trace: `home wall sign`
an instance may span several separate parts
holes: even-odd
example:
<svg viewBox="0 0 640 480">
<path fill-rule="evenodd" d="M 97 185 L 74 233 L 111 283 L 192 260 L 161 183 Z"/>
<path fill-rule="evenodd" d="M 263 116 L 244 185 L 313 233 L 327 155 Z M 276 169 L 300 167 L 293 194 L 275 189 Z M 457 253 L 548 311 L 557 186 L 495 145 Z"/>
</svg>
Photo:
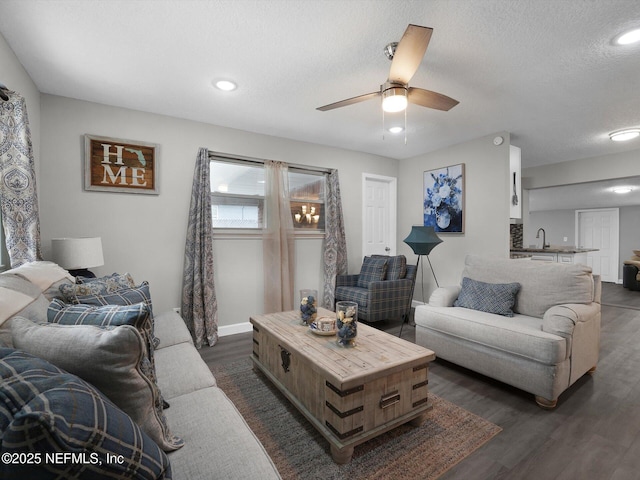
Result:
<svg viewBox="0 0 640 480">
<path fill-rule="evenodd" d="M 85 190 L 126 193 L 159 194 L 158 185 L 158 163 L 159 145 L 150 143 L 105 137 L 85 134 Z"/>
<path fill-rule="evenodd" d="M 464 201 L 465 191 L 464 164 L 459 164 L 426 171 L 424 173 L 423 208 L 424 226 L 433 226 L 436 232 L 464 233 Z"/>
</svg>

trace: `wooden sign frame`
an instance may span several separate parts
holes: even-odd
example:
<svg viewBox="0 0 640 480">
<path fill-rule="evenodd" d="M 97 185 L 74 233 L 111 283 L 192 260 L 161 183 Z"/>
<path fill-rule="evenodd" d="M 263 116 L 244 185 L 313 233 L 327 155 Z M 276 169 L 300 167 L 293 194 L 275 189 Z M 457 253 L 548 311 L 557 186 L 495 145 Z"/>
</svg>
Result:
<svg viewBox="0 0 640 480">
<path fill-rule="evenodd" d="M 159 145 L 151 143 L 85 134 L 85 160 L 84 164 L 85 180 L 84 188 L 88 191 L 97 191 L 121 193 L 159 194 L 158 169 Z"/>
</svg>

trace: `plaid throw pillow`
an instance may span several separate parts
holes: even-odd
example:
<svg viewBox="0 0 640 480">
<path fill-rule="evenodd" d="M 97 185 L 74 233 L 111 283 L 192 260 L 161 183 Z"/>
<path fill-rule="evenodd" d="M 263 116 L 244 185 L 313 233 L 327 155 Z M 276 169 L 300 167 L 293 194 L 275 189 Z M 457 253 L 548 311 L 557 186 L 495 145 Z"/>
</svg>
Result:
<svg viewBox="0 0 640 480">
<path fill-rule="evenodd" d="M 43 479 L 66 478 L 91 479 L 160 479 L 171 478 L 170 464 L 166 455 L 151 438 L 144 433 L 132 419 L 114 405 L 96 389 L 81 379 L 54 366 L 44 360 L 14 349 L 2 348 L 0 354 L 0 427 L 3 432 L 0 447 L 2 453 L 25 453 L 38 454 L 43 457 L 39 464 L 28 462 L 10 463 L 0 462 L 0 478 L 34 478 Z M 86 462 L 45 462 L 44 455 L 59 452 L 71 452 L 84 455 Z M 122 462 L 107 462 L 106 454 L 121 455 Z"/>
<path fill-rule="evenodd" d="M 357 286 L 363 288 L 368 288 L 370 283 L 384 280 L 387 269 L 387 257 L 365 257 L 361 269 L 358 279 L 358 283 Z"/>
<path fill-rule="evenodd" d="M 510 317 L 514 316 L 513 308 L 515 304 L 517 294 L 521 286 L 519 283 L 495 284 L 479 281 L 464 277 L 462 280 L 462 287 L 460 293 L 453 306 L 466 308 Z"/>
</svg>

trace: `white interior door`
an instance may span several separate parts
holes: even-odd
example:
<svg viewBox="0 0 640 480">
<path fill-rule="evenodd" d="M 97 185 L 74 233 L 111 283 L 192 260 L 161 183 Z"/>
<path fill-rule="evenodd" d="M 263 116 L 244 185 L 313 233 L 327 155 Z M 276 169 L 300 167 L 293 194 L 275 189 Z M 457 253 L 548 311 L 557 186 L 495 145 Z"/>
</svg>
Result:
<svg viewBox="0 0 640 480">
<path fill-rule="evenodd" d="M 393 177 L 387 177 L 364 173 L 363 178 L 363 255 L 379 254 L 384 255 L 396 255 L 396 223 L 397 179 Z"/>
<path fill-rule="evenodd" d="M 619 208 L 608 209 L 576 210 L 576 243 L 579 248 L 593 248 L 598 250 L 587 254 L 587 264 L 593 268 L 593 273 L 601 275 L 601 280 L 608 282 L 618 282 L 619 248 Z"/>
</svg>

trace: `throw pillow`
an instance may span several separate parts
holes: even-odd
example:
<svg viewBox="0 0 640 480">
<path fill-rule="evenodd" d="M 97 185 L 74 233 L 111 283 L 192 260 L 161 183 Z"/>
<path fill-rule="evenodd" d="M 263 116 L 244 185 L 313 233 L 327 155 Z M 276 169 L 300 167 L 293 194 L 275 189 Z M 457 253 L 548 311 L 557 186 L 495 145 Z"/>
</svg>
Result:
<svg viewBox="0 0 640 480">
<path fill-rule="evenodd" d="M 136 303 L 143 302 L 147 305 L 150 314 L 151 322 L 150 336 L 149 337 L 153 344 L 153 348 L 156 348 L 161 341 L 155 337 L 153 325 L 154 325 L 152 304 L 149 287 L 149 283 L 145 281 L 133 288 L 127 288 L 108 293 L 100 294 L 78 295 L 71 299 L 70 302 L 75 303 L 93 305 L 131 305 Z"/>
<path fill-rule="evenodd" d="M 115 305 L 97 306 L 83 305 L 67 305 L 59 299 L 54 299 L 49 305 L 47 312 L 47 320 L 52 323 L 59 323 L 65 325 L 86 325 L 107 326 L 132 325 L 142 329 L 147 321 L 148 323 L 149 311 L 145 303 L 139 303 L 125 306 Z"/>
<path fill-rule="evenodd" d="M 105 328 L 89 325 L 37 324 L 26 319 L 17 317 L 12 324 L 12 334 L 15 347 L 38 356 L 92 384 L 127 414 L 164 450 L 171 451 L 183 446 L 183 441 L 171 434 L 163 410 L 156 407 L 162 401 L 154 378 L 150 373 L 150 367 L 143 338 L 137 329 L 129 325 Z"/>
<path fill-rule="evenodd" d="M 388 261 L 386 257 L 365 257 L 359 274 L 357 286 L 363 288 L 368 288 L 370 283 L 384 280 L 386 274 Z"/>
<path fill-rule="evenodd" d="M 471 279 L 467 277 L 463 277 L 461 290 L 457 299 L 454 303 L 454 306 L 467 308 L 471 309 L 510 317 L 514 316 L 513 308 L 515 304 L 517 294 L 521 286 L 519 283 L 497 284 L 488 283 Z"/>
<path fill-rule="evenodd" d="M 56 478 L 107 479 L 119 478 L 154 479 L 171 478 L 171 468 L 166 454 L 138 426 L 135 422 L 93 387 L 81 379 L 54 366 L 44 360 L 14 349 L 0 349 L 0 428 L 3 433 L 0 448 L 2 455 L 30 454 L 34 462 L 0 462 L 0 478 L 25 478 L 52 479 Z M 47 461 L 46 454 L 75 455 L 73 459 L 63 456 L 57 461 Z"/>
<path fill-rule="evenodd" d="M 385 280 L 393 280 L 404 279 L 406 276 L 407 264 L 405 255 L 389 256 L 377 255 L 373 255 L 374 258 L 380 258 L 387 259 L 387 270 Z"/>
<path fill-rule="evenodd" d="M 92 278 L 78 277 L 76 280 L 80 283 L 72 284 L 67 284 L 60 286 L 59 290 L 68 303 L 79 303 L 73 301 L 77 296 L 88 295 L 100 295 L 114 292 L 123 289 L 136 287 L 132 277 L 129 273 L 121 274 L 113 273 L 115 274 L 99 278 Z"/>
</svg>

